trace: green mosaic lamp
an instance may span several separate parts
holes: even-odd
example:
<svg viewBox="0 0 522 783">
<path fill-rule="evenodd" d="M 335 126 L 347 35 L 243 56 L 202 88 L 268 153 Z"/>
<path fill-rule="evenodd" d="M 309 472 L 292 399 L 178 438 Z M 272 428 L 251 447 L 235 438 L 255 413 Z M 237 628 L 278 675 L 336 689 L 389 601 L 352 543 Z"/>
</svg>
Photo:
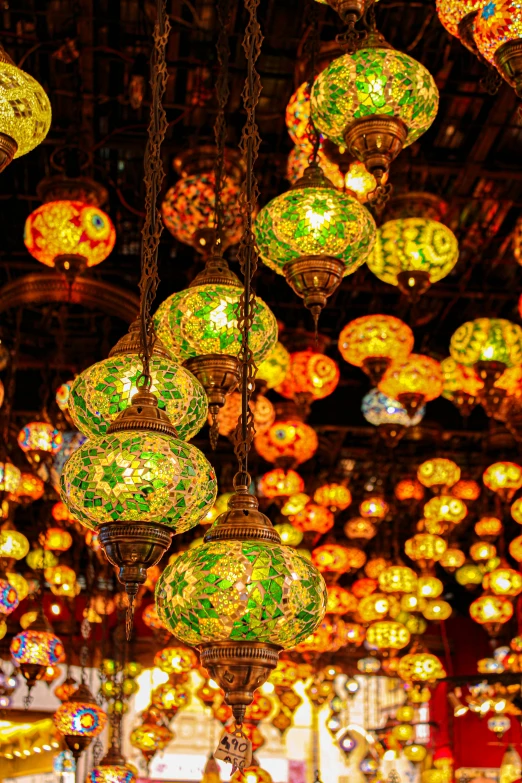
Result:
<svg viewBox="0 0 522 783">
<path fill-rule="evenodd" d="M 207 394 L 209 410 L 214 424 L 212 430 L 217 435 L 216 419 L 218 411 L 224 405 L 227 394 L 233 392 L 239 382 L 239 357 L 242 341 L 242 336 L 238 327 L 239 303 L 243 289 L 238 279 L 221 256 L 214 255 L 209 258 L 203 271 L 196 276 L 188 288 L 170 296 L 160 305 L 154 317 L 156 333 L 170 353 L 184 363 L 186 368 L 200 381 Z M 271 352 L 277 340 L 278 332 L 276 318 L 263 300 L 256 296 L 253 321 L 248 340 L 256 363 L 262 362 Z"/>
<path fill-rule="evenodd" d="M 88 528 L 99 532 L 99 540 L 109 561 L 119 568 L 119 579 L 124 584 L 131 601 L 131 612 L 138 587 L 146 581 L 146 569 L 157 563 L 169 546 L 173 534 L 184 532 L 198 524 L 214 504 L 217 489 L 214 470 L 200 451 L 193 446 L 177 438 L 177 432 L 165 412 L 159 408 L 155 394 L 140 389 L 130 403 L 109 426 L 105 435 L 87 440 L 67 461 L 61 475 L 61 496 L 71 513 Z"/>
<path fill-rule="evenodd" d="M 450 343 L 450 356 L 458 363 L 466 367 L 473 367 L 485 388 L 478 393 L 479 399 L 487 414 L 494 416 L 500 409 L 506 395 L 506 390 L 498 387 L 496 383 L 507 368 L 522 365 L 522 327 L 505 319 L 491 318 L 479 318 L 462 324 L 452 335 Z"/>
<path fill-rule="evenodd" d="M 364 165 L 381 185 L 391 163 L 404 147 L 414 142 L 431 126 L 437 113 L 439 96 L 434 79 L 424 66 L 411 57 L 392 48 L 376 30 L 371 30 L 358 50 L 335 59 L 316 79 L 311 94 L 312 115 L 316 128 L 331 142 L 345 149 Z"/>
<path fill-rule="evenodd" d="M 246 706 L 252 702 L 254 690 L 264 683 L 277 664 L 279 652 L 293 647 L 313 632 L 323 618 L 326 606 L 326 588 L 322 577 L 313 565 L 290 547 L 282 545 L 279 535 L 267 517 L 259 511 L 257 499 L 248 493 L 249 476 L 239 473 L 235 481 L 235 492 L 229 500 L 228 510 L 219 516 L 205 536 L 204 544 L 183 553 L 163 572 L 156 586 L 156 605 L 160 621 L 181 641 L 199 648 L 201 663 L 225 692 L 225 700 L 232 707 L 237 725 L 242 725 Z"/>
<path fill-rule="evenodd" d="M 371 250 L 375 239 L 376 229 L 373 217 L 352 193 L 338 191 L 325 176 L 317 163 L 312 163 L 291 190 L 270 201 L 259 213 L 256 219 L 254 229 L 260 255 L 264 263 L 285 278 L 294 291 L 304 299 L 305 306 L 310 309 L 316 321 L 327 300 L 336 289 L 344 276 L 351 274 L 363 263 Z"/>
<path fill-rule="evenodd" d="M 74 424 L 86 436 L 104 436 L 110 425 L 122 411 L 129 407 L 132 397 L 138 392 L 138 385 L 142 372 L 142 362 L 140 358 L 141 344 L 138 319 L 130 327 L 129 331 L 112 349 L 108 358 L 93 365 L 77 376 L 70 390 L 68 410 Z M 204 388 L 194 375 L 172 358 L 160 340 L 156 338 L 150 359 L 151 391 L 157 398 L 159 408 L 165 411 L 176 430 L 178 439 L 189 440 L 204 426 L 208 413 L 207 399 Z"/>
</svg>

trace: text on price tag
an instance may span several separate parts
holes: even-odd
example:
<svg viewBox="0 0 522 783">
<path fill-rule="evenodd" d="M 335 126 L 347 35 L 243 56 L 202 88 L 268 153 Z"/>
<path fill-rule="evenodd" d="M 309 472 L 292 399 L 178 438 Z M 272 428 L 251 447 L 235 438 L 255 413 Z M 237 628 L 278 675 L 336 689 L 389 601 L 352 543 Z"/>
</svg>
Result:
<svg viewBox="0 0 522 783">
<path fill-rule="evenodd" d="M 251 742 L 239 729 L 231 733 L 226 732 L 221 739 L 217 749 L 214 754 L 214 758 L 222 760 L 233 765 L 233 770 L 238 769 L 242 770 L 250 766 L 252 759 L 252 746 Z"/>
</svg>

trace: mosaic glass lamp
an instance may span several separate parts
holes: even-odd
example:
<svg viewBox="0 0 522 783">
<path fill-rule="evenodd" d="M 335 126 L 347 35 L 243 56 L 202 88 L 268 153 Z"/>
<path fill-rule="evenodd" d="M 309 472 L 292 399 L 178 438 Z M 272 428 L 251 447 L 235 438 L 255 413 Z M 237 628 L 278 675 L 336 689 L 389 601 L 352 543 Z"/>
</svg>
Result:
<svg viewBox="0 0 522 783">
<path fill-rule="evenodd" d="M 12 523 L 7 522 L 0 530 L 0 558 L 5 558 L 15 560 L 21 560 L 28 554 L 29 548 L 29 542 L 26 536 L 15 529 Z"/>
<path fill-rule="evenodd" d="M 287 373 L 290 365 L 290 355 L 284 346 L 278 340 L 266 358 L 259 363 L 256 380 L 259 379 L 265 383 L 268 389 L 275 388 L 284 382 Z"/>
<path fill-rule="evenodd" d="M 136 777 L 135 771 L 126 763 L 125 759 L 118 748 L 111 746 L 108 752 L 100 762 L 93 768 L 88 777 L 86 783 L 135 783 Z"/>
<path fill-rule="evenodd" d="M 503 77 L 514 89 L 518 97 L 522 97 L 522 18 L 518 0 L 490 0 L 481 4 L 474 21 L 473 30 L 473 36 L 479 52 L 498 70 Z"/>
<path fill-rule="evenodd" d="M 338 190 L 347 191 L 354 194 L 362 204 L 366 203 L 377 186 L 376 178 L 368 172 L 364 164 L 354 160 L 349 166 L 345 174 L 335 161 L 328 157 L 321 142 L 318 152 L 317 161 L 324 174 Z M 305 141 L 290 152 L 287 160 L 286 177 L 292 186 L 303 176 L 313 153 L 313 148 L 311 144 Z"/>
<path fill-rule="evenodd" d="M 43 462 L 47 464 L 51 462 L 56 454 L 60 451 L 63 441 L 62 434 L 49 423 L 44 421 L 38 421 L 36 422 L 31 422 L 21 429 L 17 438 L 19 447 L 26 455 L 30 462 L 36 466 Z"/>
<path fill-rule="evenodd" d="M 168 297 L 159 307 L 154 317 L 156 332 L 171 355 L 179 358 L 201 383 L 206 391 L 211 414 L 215 417 L 219 408 L 224 405 L 226 395 L 234 391 L 239 382 L 239 355 L 241 350 L 242 336 L 238 328 L 239 304 L 243 289 L 236 275 L 232 273 L 223 259 L 217 256 L 211 256 L 202 272 L 195 277 L 189 288 Z M 277 322 L 272 312 L 260 298 L 256 296 L 253 321 L 249 334 L 249 344 L 257 364 L 269 357 L 277 341 Z"/>
<path fill-rule="evenodd" d="M 29 253 L 38 261 L 47 266 L 56 268 L 66 274 L 80 274 L 85 268 L 94 266 L 104 261 L 113 250 L 116 239 L 116 232 L 110 217 L 97 206 L 79 201 L 68 200 L 46 202 L 32 212 L 26 220 L 24 231 L 24 242 Z"/>
<path fill-rule="evenodd" d="M 484 626 L 490 635 L 496 636 L 501 626 L 510 620 L 513 615 L 513 605 L 509 598 L 504 596 L 485 594 L 474 600 L 470 606 L 470 616 L 476 622 Z"/>
<path fill-rule="evenodd" d="M 407 478 L 399 481 L 395 487 L 394 493 L 397 500 L 404 502 L 407 501 L 411 501 L 415 502 L 423 500 L 424 496 L 424 490 L 421 484 L 415 479 L 411 478 Z"/>
<path fill-rule="evenodd" d="M 522 573 L 506 566 L 503 566 L 492 571 L 488 574 L 487 583 L 488 589 L 495 595 L 513 597 L 519 595 L 522 591 Z"/>
<path fill-rule="evenodd" d="M 402 623 L 389 620 L 383 620 L 372 623 L 368 628 L 366 634 L 366 639 L 369 645 L 378 649 L 389 651 L 402 649 L 409 644 L 411 636 L 409 631 Z"/>
<path fill-rule="evenodd" d="M 300 144 L 308 139 L 309 132 L 308 128 L 310 119 L 310 99 L 308 82 L 303 82 L 292 95 L 286 108 L 285 119 L 287 130 L 294 144 Z"/>
<path fill-rule="evenodd" d="M 446 673 L 440 660 L 434 655 L 430 653 L 422 651 L 423 652 L 410 652 L 402 657 L 397 672 L 400 678 L 407 682 L 418 683 L 429 683 L 445 677 Z"/>
<path fill-rule="evenodd" d="M 263 475 L 259 482 L 259 491 L 261 495 L 267 498 L 288 497 L 303 493 L 304 489 L 304 480 L 296 471 L 290 470 L 284 470 L 279 467 Z M 297 513 L 298 508 L 294 513 Z"/>
<path fill-rule="evenodd" d="M 130 744 L 141 752 L 146 761 L 149 762 L 156 753 L 166 748 L 169 743 L 174 739 L 174 735 L 172 731 L 157 720 L 148 718 L 150 712 L 143 716 L 143 721 L 140 725 L 133 729 L 130 735 Z"/>
<path fill-rule="evenodd" d="M 373 218 L 353 195 L 336 190 L 317 164 L 312 164 L 306 169 L 302 178 L 298 180 L 291 190 L 275 198 L 261 209 L 256 219 L 254 228 L 260 255 L 264 263 L 285 278 L 294 291 L 304 299 L 305 306 L 310 309 L 316 320 L 326 303 L 327 299 L 339 285 L 343 277 L 352 273 L 364 262 L 375 240 L 376 227 Z"/>
<path fill-rule="evenodd" d="M 294 465 L 303 463 L 313 457 L 318 447 L 318 438 L 314 429 L 296 417 L 282 420 L 277 420 L 267 431 L 256 436 L 254 440 L 254 446 L 258 454 L 267 461 L 279 465 Z"/>
<path fill-rule="evenodd" d="M 358 607 L 358 600 L 349 590 L 339 585 L 334 584 L 327 587 L 327 603 L 326 612 L 330 614 L 336 614 L 343 615 L 356 612 Z"/>
<path fill-rule="evenodd" d="M 447 276 L 458 261 L 458 243 L 452 231 L 441 222 L 423 217 L 408 217 L 386 221 L 378 230 L 375 244 L 367 260 L 368 267 L 379 279 L 391 285 L 398 286 L 403 293 L 416 297 L 425 292 L 429 286 Z"/>
<path fill-rule="evenodd" d="M 20 478 L 20 482 L 15 492 L 10 498 L 15 502 L 25 506 L 39 499 L 43 496 L 45 489 L 44 481 L 39 477 L 32 473 L 28 472 L 23 472 Z"/>
<path fill-rule="evenodd" d="M 483 482 L 486 487 L 497 494 L 504 501 L 508 501 L 512 499 L 516 491 L 522 487 L 522 466 L 513 462 L 503 461 L 494 463 L 487 468 L 483 475 Z"/>
<path fill-rule="evenodd" d="M 232 707 L 237 723 L 242 724 L 246 706 L 252 702 L 254 689 L 261 686 L 277 663 L 279 650 L 293 647 L 312 633 L 324 615 L 327 597 L 324 582 L 314 566 L 290 547 L 281 546 L 279 536 L 267 518 L 257 510 L 257 499 L 248 493 L 249 479 L 237 478 L 236 491 L 229 501 L 229 510 L 218 518 L 206 535 L 204 544 L 184 552 L 162 573 L 156 587 L 156 603 L 160 620 L 181 641 L 199 647 L 202 664 L 224 690 L 227 703 Z"/>
<path fill-rule="evenodd" d="M 341 574 L 356 571 L 364 566 L 367 558 L 365 553 L 360 549 L 356 547 L 349 547 L 336 544 L 324 544 L 314 549 L 312 553 L 312 560 L 314 564 L 321 573 L 332 573 Z"/>
<path fill-rule="evenodd" d="M 444 458 L 433 458 L 423 462 L 419 467 L 417 471 L 417 480 L 424 486 L 436 491 L 450 488 L 458 482 L 461 476 L 461 471 L 458 465 L 454 461 Z"/>
<path fill-rule="evenodd" d="M 423 513 L 426 520 L 434 520 L 453 525 L 460 523 L 467 515 L 467 508 L 465 503 L 460 499 L 447 494 L 440 494 L 428 500 L 423 509 Z"/>
<path fill-rule="evenodd" d="M 287 399 L 291 399 L 305 408 L 313 401 L 327 397 L 335 390 L 339 381 L 340 375 L 337 363 L 325 354 L 311 350 L 290 353 L 290 365 L 284 381 L 279 385 L 275 387 L 277 392 Z"/>
<path fill-rule="evenodd" d="M 435 562 L 439 561 L 447 548 L 447 542 L 440 536 L 427 533 L 417 533 L 411 538 L 406 540 L 404 546 L 404 550 L 407 556 L 412 560 L 416 562 L 423 571 L 433 566 Z"/>
<path fill-rule="evenodd" d="M 377 533 L 377 527 L 371 520 L 360 517 L 354 517 L 346 522 L 343 529 L 347 538 L 351 540 L 362 542 L 374 538 Z"/>
<path fill-rule="evenodd" d="M 114 346 L 107 358 L 89 367 L 76 377 L 70 392 L 68 411 L 76 427 L 87 436 L 103 436 L 119 414 L 130 406 L 132 398 L 138 391 L 138 386 L 142 373 L 142 363 L 139 357 L 141 346 L 138 321 L 134 321 L 128 333 Z M 159 409 L 165 411 L 181 440 L 191 440 L 206 422 L 208 406 L 204 388 L 194 375 L 170 357 L 162 343 L 156 339 L 153 348 L 150 362 L 151 384 L 150 391 L 156 396 Z"/>
<path fill-rule="evenodd" d="M 378 389 L 372 389 L 363 397 L 361 408 L 364 418 L 371 424 L 377 428 L 387 444 L 391 446 L 396 444 L 407 428 L 420 424 L 425 414 L 425 406 L 418 408 L 411 417 L 404 406 L 396 400 L 389 397 Z"/>
<path fill-rule="evenodd" d="M 393 399 L 395 399 L 405 407 L 411 417 L 425 403 L 438 397 L 442 390 L 442 374 L 439 362 L 427 356 L 419 354 L 411 354 L 406 360 L 394 364 L 388 368 L 378 386 L 379 390 Z"/>
<path fill-rule="evenodd" d="M 311 98 L 313 119 L 317 128 L 325 137 L 339 146 L 345 147 L 350 154 L 365 165 L 380 184 L 391 163 L 403 148 L 419 138 L 432 124 L 438 110 L 438 90 L 430 73 L 414 59 L 391 48 L 377 32 L 371 31 L 367 36 L 365 47 L 336 59 L 318 76 L 313 86 Z"/>
<path fill-rule="evenodd" d="M 241 412 L 241 394 L 238 392 L 233 392 L 227 396 L 223 407 L 218 410 L 217 417 L 217 424 L 220 435 L 233 439 Z M 260 433 L 265 432 L 273 423 L 275 419 L 275 412 L 273 404 L 268 398 L 261 394 L 256 394 L 249 401 L 249 405 L 253 418 L 256 431 Z M 209 423 L 213 422 L 211 416 L 209 416 Z"/>
<path fill-rule="evenodd" d="M 475 53 L 477 52 L 477 47 L 473 37 L 473 24 L 479 10 L 486 4 L 486 0 L 436 0 L 436 8 L 438 17 L 442 24 L 451 35 L 459 38 L 466 47 Z"/>
<path fill-rule="evenodd" d="M 54 715 L 54 723 L 57 730 L 62 736 L 73 757 L 77 760 L 81 754 L 103 730 L 107 721 L 106 713 L 98 706 L 94 698 L 85 684 L 80 684 L 76 690 L 58 709 Z"/>
<path fill-rule="evenodd" d="M 40 610 L 29 628 L 14 636 L 10 646 L 10 652 L 15 665 L 19 667 L 22 674 L 27 683 L 29 690 L 33 687 L 36 681 L 42 679 L 48 666 L 55 666 L 65 660 L 65 651 L 61 640 L 54 634 L 48 621 Z"/>
<path fill-rule="evenodd" d="M 46 92 L 34 78 L 16 66 L 13 61 L 2 48 L 0 52 L 0 171 L 3 171 L 12 160 L 28 153 L 44 140 L 49 130 L 51 121 L 51 106 Z"/>
<path fill-rule="evenodd" d="M 451 573 L 452 572 L 464 565 L 466 558 L 465 554 L 459 549 L 455 547 L 449 547 L 442 556 L 439 562 L 443 568 Z"/>
<path fill-rule="evenodd" d="M 343 358 L 350 364 L 361 367 L 370 379 L 373 385 L 377 385 L 385 372 L 392 362 L 404 360 L 410 355 L 414 344 L 414 336 L 410 327 L 399 319 L 388 315 L 377 314 L 365 316 L 355 319 L 345 326 L 340 334 L 338 344 L 339 350 Z"/>
<path fill-rule="evenodd" d="M 303 541 L 303 533 L 288 522 L 273 525 L 279 535 L 283 544 L 289 546 L 297 547 Z"/>
<path fill-rule="evenodd" d="M 334 483 L 328 483 L 320 486 L 315 490 L 313 498 L 315 503 L 330 509 L 334 513 L 344 510 L 349 507 L 352 501 L 352 495 L 349 489 L 344 484 Z"/>
<path fill-rule="evenodd" d="M 298 530 L 304 533 L 313 532 L 322 535 L 331 530 L 334 524 L 334 515 L 329 509 L 314 503 L 308 503 L 303 509 L 296 514 L 289 517 L 291 524 Z"/>
<path fill-rule="evenodd" d="M 21 483 L 22 473 L 12 462 L 7 456 L 3 456 L 0 460 L 0 496 L 3 497 L 8 494 L 11 495 L 15 495 L 19 488 Z"/>
<path fill-rule="evenodd" d="M 386 593 L 402 594 L 403 593 L 412 593 L 416 592 L 417 586 L 417 575 L 412 569 L 406 566 L 398 565 L 391 565 L 382 571 L 379 575 L 378 580 L 380 589 Z"/>
<path fill-rule="evenodd" d="M 457 408 L 463 416 L 467 416 L 475 406 L 477 399 L 484 385 L 473 368 L 458 363 L 451 357 L 447 357 L 441 363 L 441 367 L 443 379 L 442 396 L 452 402 Z"/>
</svg>

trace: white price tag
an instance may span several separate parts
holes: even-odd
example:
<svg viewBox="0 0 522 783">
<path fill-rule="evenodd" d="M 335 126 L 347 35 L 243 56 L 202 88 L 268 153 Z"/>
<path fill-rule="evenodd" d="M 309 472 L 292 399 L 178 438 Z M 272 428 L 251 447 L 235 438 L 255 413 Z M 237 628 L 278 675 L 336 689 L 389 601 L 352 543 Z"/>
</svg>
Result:
<svg viewBox="0 0 522 783">
<path fill-rule="evenodd" d="M 214 754 L 214 758 L 221 760 L 232 765 L 234 771 L 238 769 L 242 770 L 250 766 L 252 759 L 252 745 L 250 740 L 237 728 L 234 732 L 230 733 L 226 732 L 221 739 L 217 749 Z"/>
</svg>

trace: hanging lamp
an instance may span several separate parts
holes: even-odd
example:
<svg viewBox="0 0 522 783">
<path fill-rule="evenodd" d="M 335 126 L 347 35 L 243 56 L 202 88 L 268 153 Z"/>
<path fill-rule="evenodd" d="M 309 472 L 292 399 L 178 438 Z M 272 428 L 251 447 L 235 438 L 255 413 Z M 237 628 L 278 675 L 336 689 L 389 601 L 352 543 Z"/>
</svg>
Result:
<svg viewBox="0 0 522 783">
<path fill-rule="evenodd" d="M 2 97 L 0 103 L 0 173 L 8 166 L 13 159 L 28 153 L 44 140 L 49 130 L 51 121 L 51 106 L 46 93 L 39 83 L 31 76 L 17 67 L 4 49 L 0 46 L 0 81 L 2 89 Z"/>
<path fill-rule="evenodd" d="M 36 618 L 27 629 L 14 636 L 10 646 L 11 655 L 27 683 L 29 693 L 37 681 L 44 676 L 46 668 L 60 663 L 65 660 L 65 652 L 62 642 L 55 634 L 40 605 L 36 614 Z"/>
<path fill-rule="evenodd" d="M 81 683 L 78 687 L 58 709 L 54 715 L 54 725 L 77 762 L 82 753 L 91 743 L 93 739 L 101 734 L 107 722 L 107 715 L 97 704 L 89 689 L 85 683 Z"/>
<path fill-rule="evenodd" d="M 404 406 L 410 416 L 417 412 L 425 403 L 438 397 L 442 390 L 442 375 L 439 363 L 430 357 L 420 354 L 411 354 L 408 358 L 389 367 L 384 374 L 378 386 L 379 390 Z"/>
<path fill-rule="evenodd" d="M 368 377 L 373 385 L 378 385 L 384 373 L 392 363 L 406 359 L 410 354 L 414 345 L 414 336 L 410 327 L 398 318 L 388 315 L 376 314 L 359 317 L 347 324 L 342 330 L 339 336 L 338 345 L 339 350 L 345 361 L 355 366 L 361 367 Z"/>
<path fill-rule="evenodd" d="M 514 89 L 518 97 L 522 97 L 522 17 L 519 3 L 515 0 L 491 0 L 480 6 L 473 23 L 473 37 L 479 51 L 485 59 L 495 66 L 501 75 Z"/>
</svg>

